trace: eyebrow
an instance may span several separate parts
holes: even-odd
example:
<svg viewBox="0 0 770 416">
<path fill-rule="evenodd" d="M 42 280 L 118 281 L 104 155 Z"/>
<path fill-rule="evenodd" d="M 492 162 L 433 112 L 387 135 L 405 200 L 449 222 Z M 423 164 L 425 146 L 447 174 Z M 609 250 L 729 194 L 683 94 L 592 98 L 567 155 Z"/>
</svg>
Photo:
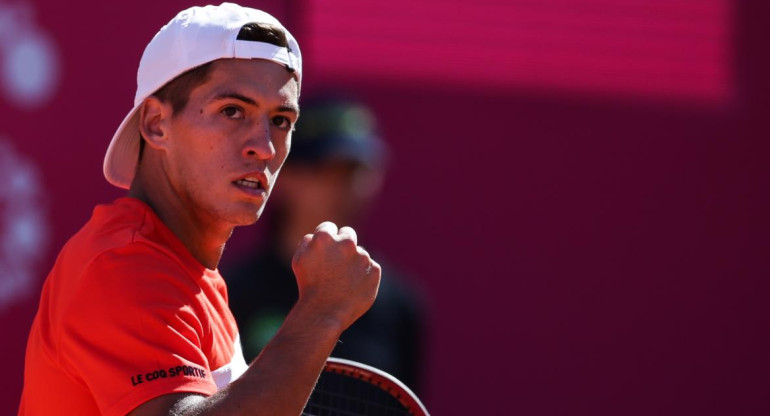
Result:
<svg viewBox="0 0 770 416">
<path fill-rule="evenodd" d="M 254 106 L 258 106 L 257 102 L 251 98 L 235 92 L 222 92 L 213 97 L 210 101 L 219 101 L 229 99 L 235 99 L 246 103 Z M 278 111 L 285 112 L 290 112 L 299 115 L 299 108 L 294 105 L 282 105 L 278 107 Z"/>
<path fill-rule="evenodd" d="M 213 97 L 211 101 L 219 101 L 229 99 L 234 99 L 239 100 L 251 105 L 257 105 L 256 101 L 248 97 L 238 93 L 232 92 L 222 92 Z"/>
</svg>

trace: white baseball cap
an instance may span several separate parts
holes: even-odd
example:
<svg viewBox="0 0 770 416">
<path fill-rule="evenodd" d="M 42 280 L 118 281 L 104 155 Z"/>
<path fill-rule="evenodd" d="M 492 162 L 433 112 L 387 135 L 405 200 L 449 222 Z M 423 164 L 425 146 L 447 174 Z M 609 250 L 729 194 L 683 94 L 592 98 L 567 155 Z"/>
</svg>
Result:
<svg viewBox="0 0 770 416">
<path fill-rule="evenodd" d="M 144 100 L 173 79 L 189 70 L 212 61 L 223 58 L 262 59 L 273 61 L 291 70 L 301 85 L 302 59 L 298 44 L 294 38 L 277 19 L 265 12 L 231 3 L 223 3 L 218 6 L 192 7 L 181 12 L 160 30 L 146 47 L 140 62 L 137 77 L 137 88 L 133 108 L 123 120 L 113 137 L 105 155 L 103 170 L 107 181 L 120 188 L 128 189 L 134 177 L 138 161 L 140 144 L 139 119 L 138 110 Z M 258 23 L 274 25 L 284 30 L 289 47 L 281 47 L 267 43 L 236 39 L 242 27 L 249 23 Z"/>
</svg>

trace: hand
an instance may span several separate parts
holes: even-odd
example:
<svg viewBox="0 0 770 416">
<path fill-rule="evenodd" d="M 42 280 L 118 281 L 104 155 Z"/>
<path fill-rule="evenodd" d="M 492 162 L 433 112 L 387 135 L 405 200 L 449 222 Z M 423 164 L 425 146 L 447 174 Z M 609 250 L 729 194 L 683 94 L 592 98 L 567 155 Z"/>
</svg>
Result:
<svg viewBox="0 0 770 416">
<path fill-rule="evenodd" d="M 367 311 L 373 303 L 377 295 L 381 274 L 380 265 L 370 258 L 369 254 L 361 247 L 357 245 L 357 237 L 355 231 L 349 227 L 338 229 L 333 222 L 324 222 L 317 227 L 313 234 L 305 234 L 292 260 L 292 267 L 296 276 L 299 292 L 299 304 L 311 307 L 320 317 L 334 319 L 346 328 Z"/>
</svg>

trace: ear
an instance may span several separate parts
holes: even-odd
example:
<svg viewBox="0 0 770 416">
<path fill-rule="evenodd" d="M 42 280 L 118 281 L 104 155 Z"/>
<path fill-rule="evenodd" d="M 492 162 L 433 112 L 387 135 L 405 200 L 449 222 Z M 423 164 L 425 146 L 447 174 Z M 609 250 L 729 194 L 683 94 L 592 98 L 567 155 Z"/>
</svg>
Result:
<svg viewBox="0 0 770 416">
<path fill-rule="evenodd" d="M 172 114 L 172 109 L 171 104 L 162 101 L 154 96 L 149 96 L 143 103 L 139 110 L 139 130 L 149 146 L 158 149 L 166 149 L 168 141 L 168 123 Z"/>
</svg>

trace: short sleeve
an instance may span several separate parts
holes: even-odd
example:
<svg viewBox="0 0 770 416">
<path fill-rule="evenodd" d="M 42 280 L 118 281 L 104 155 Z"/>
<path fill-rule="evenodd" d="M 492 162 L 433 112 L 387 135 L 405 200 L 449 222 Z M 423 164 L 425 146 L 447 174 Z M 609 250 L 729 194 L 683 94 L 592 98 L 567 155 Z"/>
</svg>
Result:
<svg viewBox="0 0 770 416">
<path fill-rule="evenodd" d="M 200 290 L 182 266 L 171 259 L 142 244 L 133 244 L 120 250 L 103 253 L 88 266 L 78 282 L 79 286 L 66 308 L 61 332 L 59 333 L 60 363 L 67 373 L 91 392 L 101 413 L 105 415 L 124 415 L 146 401 L 165 394 L 184 392 L 211 395 L 217 391 L 207 359 L 201 347 L 207 328 L 198 312 Z"/>
</svg>

